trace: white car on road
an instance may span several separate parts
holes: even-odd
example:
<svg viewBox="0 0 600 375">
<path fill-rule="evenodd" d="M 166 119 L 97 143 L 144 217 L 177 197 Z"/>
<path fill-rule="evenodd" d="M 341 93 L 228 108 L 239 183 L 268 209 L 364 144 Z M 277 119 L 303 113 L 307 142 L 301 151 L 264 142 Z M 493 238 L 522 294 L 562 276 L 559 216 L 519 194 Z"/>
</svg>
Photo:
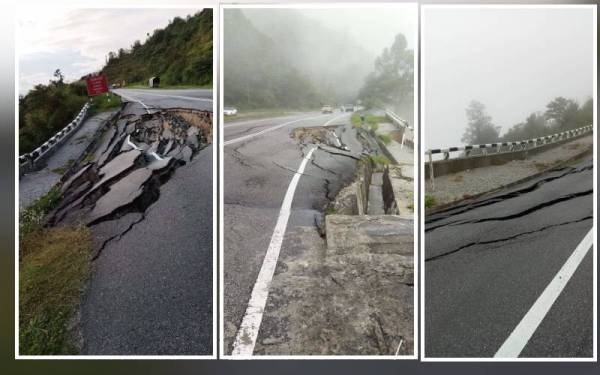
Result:
<svg viewBox="0 0 600 375">
<path fill-rule="evenodd" d="M 237 108 L 233 107 L 224 107 L 223 112 L 224 116 L 232 116 L 236 115 L 238 111 Z"/>
</svg>

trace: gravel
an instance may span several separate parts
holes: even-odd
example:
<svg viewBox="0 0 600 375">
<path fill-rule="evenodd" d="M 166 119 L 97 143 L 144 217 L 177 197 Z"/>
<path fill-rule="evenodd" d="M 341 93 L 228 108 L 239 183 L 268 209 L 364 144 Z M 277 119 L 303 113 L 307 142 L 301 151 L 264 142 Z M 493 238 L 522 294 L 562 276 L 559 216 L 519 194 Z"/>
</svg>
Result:
<svg viewBox="0 0 600 375">
<path fill-rule="evenodd" d="M 432 191 L 430 182 L 426 181 L 425 186 L 426 194 L 435 198 L 437 205 L 451 202 L 499 188 L 505 185 L 538 173 L 556 164 L 573 157 L 587 149 L 593 147 L 593 136 L 589 135 L 561 145 L 544 152 L 537 154 L 526 160 L 515 160 L 499 166 L 492 166 L 463 171 L 458 173 L 435 177 L 435 191 Z"/>
</svg>

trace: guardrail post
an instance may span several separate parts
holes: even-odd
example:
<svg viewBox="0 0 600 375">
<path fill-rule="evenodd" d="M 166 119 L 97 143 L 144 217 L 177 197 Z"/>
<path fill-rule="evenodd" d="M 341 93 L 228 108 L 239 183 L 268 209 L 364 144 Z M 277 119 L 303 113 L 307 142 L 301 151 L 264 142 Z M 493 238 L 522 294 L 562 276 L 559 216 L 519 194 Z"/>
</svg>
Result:
<svg viewBox="0 0 600 375">
<path fill-rule="evenodd" d="M 428 153 L 429 161 L 429 167 L 430 171 L 429 175 L 431 190 L 433 191 L 435 190 L 434 175 L 434 170 L 432 156 L 431 152 Z"/>
</svg>

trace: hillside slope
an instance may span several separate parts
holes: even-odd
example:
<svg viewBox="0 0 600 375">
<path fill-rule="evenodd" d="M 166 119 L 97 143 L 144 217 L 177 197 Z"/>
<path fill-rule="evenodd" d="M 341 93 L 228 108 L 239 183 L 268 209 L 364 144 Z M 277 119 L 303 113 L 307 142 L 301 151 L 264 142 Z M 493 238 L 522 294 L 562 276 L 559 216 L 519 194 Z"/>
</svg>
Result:
<svg viewBox="0 0 600 375">
<path fill-rule="evenodd" d="M 143 43 L 136 41 L 129 50 L 121 49 L 116 52 L 109 53 L 107 62 L 102 72 L 107 75 L 109 82 L 113 83 L 125 81 L 126 85 L 139 84 L 146 84 L 150 77 L 157 76 L 161 77 L 161 85 L 212 85 L 213 43 L 213 16 L 212 9 L 205 9 L 184 19 L 177 17 L 172 20 L 166 28 L 155 30 L 151 36 Z"/>
<path fill-rule="evenodd" d="M 319 105 L 321 96 L 305 75 L 298 71 L 281 52 L 276 43 L 255 28 L 253 24 L 247 19 L 242 11 L 235 9 L 228 9 L 224 16 L 224 72 L 222 72 L 224 79 L 224 97 L 225 105 L 234 105 L 243 108 L 293 108 L 298 109 L 313 108 Z"/>
</svg>

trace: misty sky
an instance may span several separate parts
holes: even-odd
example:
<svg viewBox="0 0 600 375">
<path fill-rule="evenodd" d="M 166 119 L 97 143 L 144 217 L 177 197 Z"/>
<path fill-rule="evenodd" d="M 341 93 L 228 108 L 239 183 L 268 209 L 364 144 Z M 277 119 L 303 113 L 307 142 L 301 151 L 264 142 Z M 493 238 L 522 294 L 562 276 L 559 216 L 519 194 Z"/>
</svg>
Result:
<svg viewBox="0 0 600 375">
<path fill-rule="evenodd" d="M 461 145 L 460 140 L 467 122 L 465 110 L 471 100 L 478 100 L 484 103 L 495 125 L 502 126 L 501 136 L 514 124 L 524 121 L 529 114 L 535 111 L 544 111 L 547 103 L 559 95 L 577 100 L 580 104 L 593 95 L 593 9 L 525 9 L 421 8 L 424 31 L 422 35 L 422 73 L 425 78 L 423 87 L 425 99 L 424 106 L 425 149 Z"/>
<path fill-rule="evenodd" d="M 301 10 L 302 14 L 318 21 L 329 28 L 342 32 L 355 40 L 369 52 L 376 56 L 380 55 L 383 49 L 390 46 L 396 33 L 400 32 L 406 37 L 409 49 L 415 49 L 414 39 L 417 28 L 417 6 L 403 4 L 405 5 L 382 8 L 372 7 L 366 8 L 330 9 L 326 10 L 318 9 Z M 382 35 L 392 35 L 389 39 L 381 38 Z"/>
<path fill-rule="evenodd" d="M 166 27 L 169 21 L 176 16 L 183 17 L 201 11 L 201 8 L 193 9 L 67 9 L 44 7 L 29 7 L 18 14 L 18 29 L 17 50 L 19 54 L 19 93 L 24 94 L 36 84 L 46 83 L 51 79 L 55 69 L 60 68 L 68 81 L 80 78 L 81 76 L 102 69 L 108 52 L 130 47 L 136 39 L 143 41 L 156 29 Z"/>
</svg>

